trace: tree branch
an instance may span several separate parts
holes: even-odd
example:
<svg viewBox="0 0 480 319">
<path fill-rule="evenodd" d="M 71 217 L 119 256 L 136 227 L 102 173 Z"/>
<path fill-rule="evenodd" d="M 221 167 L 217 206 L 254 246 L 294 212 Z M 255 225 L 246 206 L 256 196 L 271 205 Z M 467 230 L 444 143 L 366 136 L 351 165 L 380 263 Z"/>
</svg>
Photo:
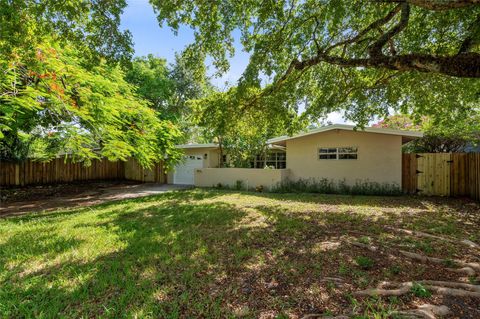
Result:
<svg viewBox="0 0 480 319">
<path fill-rule="evenodd" d="M 369 32 L 380 27 L 388 22 L 401 10 L 402 6 L 400 3 L 385 16 L 382 18 L 377 20 L 372 23 L 366 28 L 361 31 L 354 37 L 353 38 L 342 41 L 335 44 L 326 49 L 325 52 L 327 54 L 333 49 L 340 46 L 345 45 L 351 44 L 358 41 Z"/>
<path fill-rule="evenodd" d="M 480 53 L 470 52 L 452 56 L 439 56 L 423 54 L 408 54 L 392 56 L 387 56 L 383 55 L 366 58 L 351 59 L 320 54 L 310 59 L 302 61 L 297 60 L 293 60 L 286 72 L 279 80 L 283 81 L 295 70 L 302 70 L 323 62 L 336 65 L 343 67 L 362 67 L 385 68 L 400 71 L 414 71 L 434 73 L 466 78 L 480 78 Z"/>
<path fill-rule="evenodd" d="M 385 44 L 396 35 L 405 29 L 408 23 L 410 15 L 410 7 L 408 3 L 403 3 L 399 6 L 401 6 L 401 17 L 399 23 L 397 24 L 388 31 L 381 36 L 371 47 L 370 45 L 369 52 L 370 56 L 374 57 L 382 55 L 382 49 Z"/>
<path fill-rule="evenodd" d="M 408 4 L 420 7 L 424 9 L 435 11 L 444 11 L 453 9 L 464 8 L 469 6 L 476 5 L 480 4 L 480 0 L 370 0 L 374 2 L 385 3 L 408 3 Z"/>
<path fill-rule="evenodd" d="M 477 15 L 477 17 L 469 29 L 469 34 L 464 40 L 461 45 L 459 50 L 459 54 L 468 52 L 473 48 L 480 43 L 480 15 Z"/>
</svg>

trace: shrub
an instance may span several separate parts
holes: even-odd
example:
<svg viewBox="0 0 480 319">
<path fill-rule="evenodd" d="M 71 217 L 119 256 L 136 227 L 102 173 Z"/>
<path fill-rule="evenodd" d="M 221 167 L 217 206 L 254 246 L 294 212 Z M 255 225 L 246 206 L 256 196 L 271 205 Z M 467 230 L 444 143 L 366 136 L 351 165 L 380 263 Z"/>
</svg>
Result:
<svg viewBox="0 0 480 319">
<path fill-rule="evenodd" d="M 361 268 L 365 270 L 371 269 L 373 267 L 374 263 L 374 261 L 368 257 L 364 256 L 360 256 L 354 259 L 357 265 Z"/>
<path fill-rule="evenodd" d="M 263 185 L 258 185 L 257 187 L 256 185 L 255 191 L 258 192 L 263 192 L 264 190 L 264 189 Z"/>
<path fill-rule="evenodd" d="M 411 286 L 411 291 L 415 296 L 423 298 L 428 298 L 431 296 L 431 292 L 422 285 L 423 284 L 417 283 L 413 283 L 412 288 Z"/>
<path fill-rule="evenodd" d="M 238 190 L 243 190 L 244 188 L 244 182 L 241 180 L 237 180 L 235 183 L 235 189 Z"/>
<path fill-rule="evenodd" d="M 334 194 L 359 195 L 400 195 L 402 192 L 398 184 L 394 183 L 384 183 L 372 182 L 367 180 L 363 181 L 357 180 L 353 186 L 348 185 L 344 179 L 336 182 L 325 178 L 317 179 L 300 179 L 293 181 L 289 180 L 283 181 L 274 187 L 273 187 L 272 192 L 281 193 L 311 193 Z"/>
</svg>

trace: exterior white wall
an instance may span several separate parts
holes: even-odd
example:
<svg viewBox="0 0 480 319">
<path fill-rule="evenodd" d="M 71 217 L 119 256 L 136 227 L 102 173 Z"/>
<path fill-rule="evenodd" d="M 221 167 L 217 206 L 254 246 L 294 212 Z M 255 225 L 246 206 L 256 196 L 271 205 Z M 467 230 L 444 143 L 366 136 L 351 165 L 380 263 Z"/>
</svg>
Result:
<svg viewBox="0 0 480 319">
<path fill-rule="evenodd" d="M 217 184 L 227 185 L 234 188 L 236 183 L 239 180 L 243 182 L 243 186 L 250 189 L 261 185 L 266 189 L 270 189 L 288 177 L 289 171 L 286 169 L 263 169 L 241 168 L 204 168 L 195 170 L 195 186 L 202 187 L 211 187 L 219 185 Z"/>
<path fill-rule="evenodd" d="M 396 183 L 401 187 L 401 155 L 402 137 L 397 135 L 390 135 L 357 131 L 333 130 L 292 139 L 286 141 L 287 157 L 287 167 L 290 171 L 290 179 L 294 180 L 311 178 L 318 179 L 325 178 L 333 180 L 344 180 L 351 185 L 358 180 L 385 183 Z M 328 147 L 358 147 L 358 160 L 318 160 L 318 149 Z"/>
</svg>

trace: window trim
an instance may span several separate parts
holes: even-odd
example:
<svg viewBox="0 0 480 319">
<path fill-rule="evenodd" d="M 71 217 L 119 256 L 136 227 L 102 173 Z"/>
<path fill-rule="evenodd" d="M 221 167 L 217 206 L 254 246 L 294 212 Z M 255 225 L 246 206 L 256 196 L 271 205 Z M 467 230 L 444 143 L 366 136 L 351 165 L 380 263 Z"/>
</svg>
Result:
<svg viewBox="0 0 480 319">
<path fill-rule="evenodd" d="M 317 160 L 321 161 L 328 160 L 337 160 L 335 161 L 344 160 L 357 160 L 358 158 L 358 147 L 356 146 L 345 146 L 329 147 L 323 146 L 317 148 Z M 340 155 L 356 155 L 356 158 L 340 158 L 339 159 Z M 356 151 L 354 152 L 341 152 L 338 150 L 342 149 L 346 149 L 348 148 L 353 149 Z M 320 158 L 321 155 L 335 155 L 335 158 Z M 331 149 L 335 149 L 337 151 L 333 152 L 321 152 L 322 148 L 327 150 Z"/>
</svg>

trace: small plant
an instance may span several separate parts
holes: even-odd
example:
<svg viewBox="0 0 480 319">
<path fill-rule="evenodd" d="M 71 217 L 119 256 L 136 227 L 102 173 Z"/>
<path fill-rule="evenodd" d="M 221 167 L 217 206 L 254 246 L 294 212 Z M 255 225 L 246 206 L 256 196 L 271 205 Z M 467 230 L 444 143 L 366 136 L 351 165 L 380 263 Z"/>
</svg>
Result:
<svg viewBox="0 0 480 319">
<path fill-rule="evenodd" d="M 222 183 L 219 183 L 215 186 L 219 189 L 222 189 L 223 187 Z"/>
<path fill-rule="evenodd" d="M 275 186 L 272 190 L 272 192 L 283 193 L 311 193 L 334 194 L 361 195 L 401 195 L 401 189 L 397 183 L 383 183 L 372 182 L 367 180 L 363 181 L 358 181 L 352 186 L 348 184 L 346 180 L 333 181 L 325 178 L 317 179 L 311 178 L 309 179 L 300 179 L 293 181 L 289 180 L 283 181 Z"/>
<path fill-rule="evenodd" d="M 264 189 L 263 185 L 258 185 L 257 187 L 256 185 L 255 191 L 258 192 L 263 192 L 264 190 Z"/>
<path fill-rule="evenodd" d="M 237 180 L 235 183 L 235 189 L 238 190 L 243 190 L 244 188 L 244 182 L 241 180 Z"/>
<path fill-rule="evenodd" d="M 419 283 L 414 283 L 411 288 L 411 292 L 417 297 L 423 298 L 427 298 L 431 297 L 431 292 L 421 284 Z"/>
<path fill-rule="evenodd" d="M 339 270 L 338 271 L 340 275 L 346 275 L 350 273 L 349 267 L 342 263 L 341 263 L 339 267 Z"/>
<path fill-rule="evenodd" d="M 362 269 L 367 270 L 372 268 L 374 264 L 374 261 L 368 257 L 364 256 L 360 256 L 356 258 L 355 257 L 355 261 L 358 266 Z"/>
<path fill-rule="evenodd" d="M 393 265 L 389 267 L 389 272 L 394 275 L 396 275 L 400 274 L 401 270 L 401 267 L 398 265 Z"/>
<path fill-rule="evenodd" d="M 431 253 L 435 250 L 434 249 L 429 242 L 421 241 L 415 243 L 415 247 L 421 250 L 425 253 Z"/>
<path fill-rule="evenodd" d="M 367 236 L 363 236 L 358 239 L 359 242 L 367 245 L 370 244 L 371 240 L 370 237 Z"/>
<path fill-rule="evenodd" d="M 475 285 L 480 283 L 480 280 L 474 275 L 472 275 L 468 277 L 468 281 L 472 284 Z"/>
<path fill-rule="evenodd" d="M 326 287 L 329 292 L 335 291 L 334 290 L 336 287 L 335 283 L 333 281 L 329 281 L 326 283 Z"/>
<path fill-rule="evenodd" d="M 451 259 L 445 259 L 444 262 L 443 262 L 446 267 L 450 268 L 454 268 L 456 265 L 455 261 L 454 261 Z"/>
</svg>

